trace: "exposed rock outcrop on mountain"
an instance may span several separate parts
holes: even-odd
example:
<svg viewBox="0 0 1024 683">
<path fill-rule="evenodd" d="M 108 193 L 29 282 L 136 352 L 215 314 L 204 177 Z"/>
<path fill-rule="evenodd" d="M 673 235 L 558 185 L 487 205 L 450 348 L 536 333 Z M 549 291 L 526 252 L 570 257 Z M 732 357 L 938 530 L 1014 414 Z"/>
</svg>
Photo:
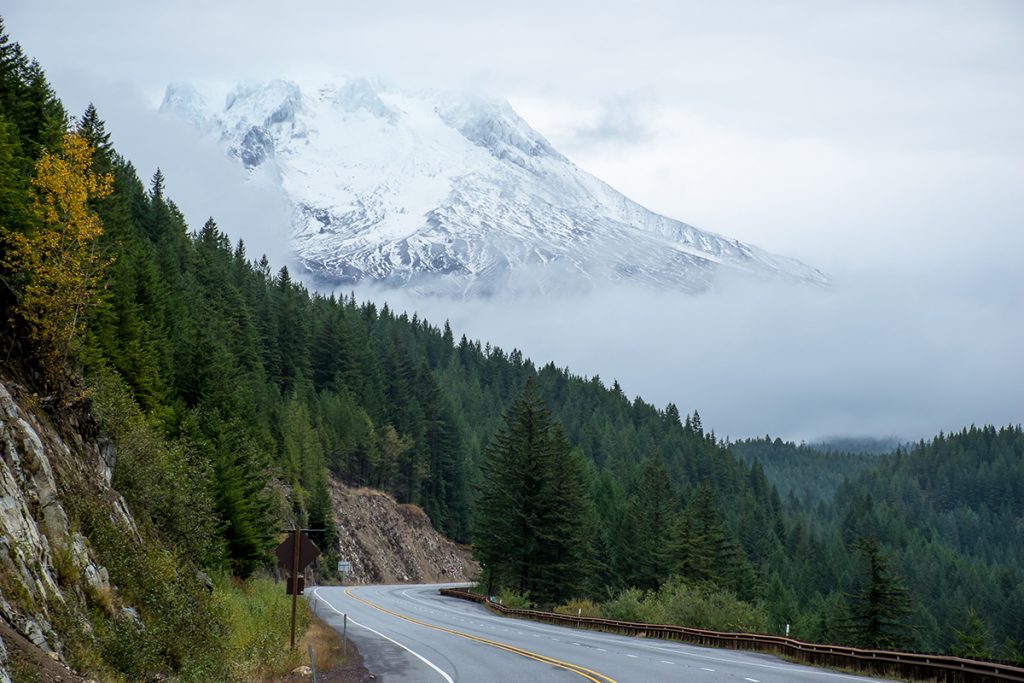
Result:
<svg viewBox="0 0 1024 683">
<path fill-rule="evenodd" d="M 128 535 L 139 534 L 122 497 L 110 487 L 115 457 L 113 446 L 98 435 L 98 430 L 85 413 L 71 410 L 43 411 L 44 400 L 4 372 L 0 372 L 0 615 L 9 629 L 0 650 L 0 683 L 7 683 L 13 663 L 12 652 L 25 653 L 25 645 L 10 633 L 17 632 L 53 661 L 62 662 L 65 656 L 62 634 L 67 628 L 90 629 L 83 612 L 89 605 L 110 605 L 117 588 L 110 584 L 107 568 L 98 563 L 86 538 L 69 522 L 68 502 L 85 492 L 106 506 L 112 521 Z M 75 680 L 69 671 L 65 680 Z"/>
<path fill-rule="evenodd" d="M 480 570 L 467 547 L 458 545 L 438 533 L 432 526 L 429 518 L 419 506 L 398 503 L 387 494 L 373 489 L 349 487 L 336 481 L 331 481 L 331 492 L 340 541 L 340 557 L 351 562 L 352 570 L 345 578 L 346 583 L 360 584 L 373 583 L 416 583 L 472 580 Z"/>
</svg>

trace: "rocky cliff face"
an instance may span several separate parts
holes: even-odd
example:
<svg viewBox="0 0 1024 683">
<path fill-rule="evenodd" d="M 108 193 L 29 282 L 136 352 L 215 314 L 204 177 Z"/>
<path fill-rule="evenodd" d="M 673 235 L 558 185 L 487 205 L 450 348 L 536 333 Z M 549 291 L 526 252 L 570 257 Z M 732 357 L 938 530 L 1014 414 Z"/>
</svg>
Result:
<svg viewBox="0 0 1024 683">
<path fill-rule="evenodd" d="M 457 545 L 434 530 L 428 517 L 418 506 L 401 505 L 388 495 L 377 490 L 349 487 L 335 481 L 330 485 L 340 543 L 340 557 L 352 563 L 352 572 L 346 576 L 345 583 L 359 584 L 376 583 L 418 583 L 471 580 L 479 573 L 479 567 L 466 547 Z"/>
<path fill-rule="evenodd" d="M 10 629 L 4 629 L 6 646 L 0 646 L 0 683 L 7 683 L 18 665 L 14 655 L 25 651 L 17 632 L 58 663 L 64 659 L 63 627 L 89 628 L 82 612 L 85 605 L 106 602 L 117 588 L 111 586 L 106 568 L 98 563 L 86 539 L 70 524 L 67 509 L 69 500 L 87 490 L 108 503 L 111 519 L 128 535 L 139 534 L 123 500 L 110 486 L 115 456 L 112 444 L 100 438 L 83 436 L 97 431 L 82 415 L 70 414 L 54 418 L 41 409 L 39 398 L 0 371 L 0 616 Z M 47 680 L 56 680 L 51 666 Z M 69 671 L 65 680 L 74 680 Z"/>
</svg>

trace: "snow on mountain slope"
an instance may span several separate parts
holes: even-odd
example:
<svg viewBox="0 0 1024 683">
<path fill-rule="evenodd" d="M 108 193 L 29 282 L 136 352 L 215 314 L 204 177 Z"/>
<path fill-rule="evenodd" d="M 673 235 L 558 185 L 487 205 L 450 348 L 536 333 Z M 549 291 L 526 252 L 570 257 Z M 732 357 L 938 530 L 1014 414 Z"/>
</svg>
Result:
<svg viewBox="0 0 1024 683">
<path fill-rule="evenodd" d="M 812 267 L 649 211 L 567 160 L 504 102 L 452 94 L 404 91 L 357 78 L 335 83 L 299 84 L 281 79 L 205 94 L 192 85 L 169 85 L 161 109 L 181 117 L 221 143 L 254 174 L 266 174 L 279 181 L 294 204 L 293 247 L 300 262 L 326 284 L 376 282 L 430 294 L 461 297 L 519 293 L 584 291 L 608 282 L 633 282 L 696 293 L 710 288 L 719 273 L 737 273 L 756 278 L 828 285 L 827 276 Z"/>
</svg>

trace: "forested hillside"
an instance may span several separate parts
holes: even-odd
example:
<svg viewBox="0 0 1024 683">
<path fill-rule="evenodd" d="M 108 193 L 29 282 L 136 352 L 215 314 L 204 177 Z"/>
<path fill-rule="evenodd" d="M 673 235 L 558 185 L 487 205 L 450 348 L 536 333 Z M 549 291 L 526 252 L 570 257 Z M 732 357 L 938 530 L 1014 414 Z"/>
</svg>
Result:
<svg viewBox="0 0 1024 683">
<path fill-rule="evenodd" d="M 951 645 L 962 651 L 972 635 L 987 644 L 973 653 L 978 656 L 1002 656 L 1019 659 L 1024 609 L 1024 477 L 1024 446 L 1020 427 L 972 428 L 900 449 L 889 455 L 831 452 L 770 438 L 745 440 L 730 445 L 740 458 L 763 465 L 770 479 L 786 492 L 786 512 L 801 534 L 831 539 L 836 548 L 864 537 L 879 542 L 906 583 L 917 612 L 907 618 L 920 647 L 941 648 Z"/>
<path fill-rule="evenodd" d="M 872 538 L 891 550 L 895 565 L 907 579 L 908 588 L 923 607 L 918 621 L 926 642 L 942 643 L 958 641 L 955 630 L 967 631 L 967 612 L 980 617 L 990 635 L 986 652 L 1020 660 L 1024 626 L 1024 433 L 1020 427 L 971 427 L 955 434 L 940 436 L 902 451 L 839 487 L 830 516 L 845 541 L 860 536 Z"/>
<path fill-rule="evenodd" d="M 792 504 L 797 502 L 807 505 L 830 501 L 839 485 L 849 478 L 865 470 L 877 467 L 882 460 L 884 454 L 855 450 L 836 450 L 820 445 L 797 444 L 766 436 L 764 438 L 739 440 L 729 443 L 730 451 L 742 461 L 749 463 L 756 461 L 761 464 L 770 483 L 777 488 L 781 496 Z"/>
<path fill-rule="evenodd" d="M 114 484 L 180 562 L 243 577 L 269 565 L 277 528 L 293 522 L 324 528 L 325 568 L 332 566 L 336 545 L 326 471 L 350 484 L 384 489 L 402 503 L 420 504 L 438 529 L 457 540 L 474 542 L 495 584 L 546 604 L 584 597 L 623 607 L 664 604 L 685 592 L 736 611 L 743 626 L 781 633 L 788 622 L 800 638 L 949 650 L 974 611 L 992 635 L 993 655 L 1019 658 L 1024 625 L 1022 441 L 1020 428 L 971 430 L 899 453 L 876 469 L 851 467 L 833 497 L 796 489 L 796 498 L 814 505 L 785 505 L 758 460 L 776 445 L 744 463 L 693 414 L 628 398 L 619 386 L 525 359 L 521 353 L 459 337 L 445 324 L 344 297 L 308 292 L 287 270 L 231 240 L 212 218 L 195 230 L 186 225 L 158 169 L 144 183 L 130 161 L 119 155 L 99 113 L 92 107 L 70 120 L 41 73 L 6 36 L 0 54 L 0 212 L 3 276 L 0 315 L 11 322 L 3 338 L 6 354 L 31 352 L 48 406 L 89 405 L 119 448 Z M 912 612 L 893 614 L 902 625 L 897 634 L 866 633 L 860 628 L 867 562 L 880 562 L 905 578 Z M 492 496 L 521 476 L 529 528 L 497 533 Z M 509 559 L 499 551 L 544 542 L 562 530 L 573 543 Z M 521 443 L 531 444 L 537 460 L 522 460 Z"/>
</svg>

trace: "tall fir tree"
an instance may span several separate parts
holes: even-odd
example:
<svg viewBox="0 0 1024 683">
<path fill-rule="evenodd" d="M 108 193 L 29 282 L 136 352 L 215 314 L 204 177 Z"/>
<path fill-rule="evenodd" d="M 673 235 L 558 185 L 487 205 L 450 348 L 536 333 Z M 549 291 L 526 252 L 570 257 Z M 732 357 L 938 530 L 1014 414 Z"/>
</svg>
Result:
<svg viewBox="0 0 1024 683">
<path fill-rule="evenodd" d="M 530 379 L 519 399 L 512 404 L 500 429 L 486 450 L 476 524 L 473 535 L 474 551 L 484 569 L 489 592 L 505 586 L 541 601 L 549 603 L 570 595 L 586 582 L 589 565 L 593 514 L 586 496 L 588 488 L 580 463 L 540 397 L 536 383 Z"/>
<path fill-rule="evenodd" d="M 877 649 L 897 649 L 906 647 L 913 642 L 912 626 L 907 622 L 913 610 L 908 592 L 901 577 L 893 572 L 889 559 L 884 555 L 876 541 L 861 537 L 850 548 L 860 554 L 863 565 L 858 590 L 849 596 L 850 612 L 848 626 L 850 640 L 861 647 Z"/>
<path fill-rule="evenodd" d="M 675 494 L 670 477 L 662 457 L 658 454 L 644 462 L 636 489 L 627 503 L 616 550 L 616 567 L 622 585 L 655 590 L 670 574 L 669 532 L 677 509 Z"/>
<path fill-rule="evenodd" d="M 670 550 L 674 571 L 685 579 L 697 583 L 704 583 L 729 590 L 746 599 L 754 598 L 756 578 L 748 560 L 723 521 L 716 491 L 706 482 L 701 482 L 687 507 L 676 520 L 671 531 Z"/>
</svg>

